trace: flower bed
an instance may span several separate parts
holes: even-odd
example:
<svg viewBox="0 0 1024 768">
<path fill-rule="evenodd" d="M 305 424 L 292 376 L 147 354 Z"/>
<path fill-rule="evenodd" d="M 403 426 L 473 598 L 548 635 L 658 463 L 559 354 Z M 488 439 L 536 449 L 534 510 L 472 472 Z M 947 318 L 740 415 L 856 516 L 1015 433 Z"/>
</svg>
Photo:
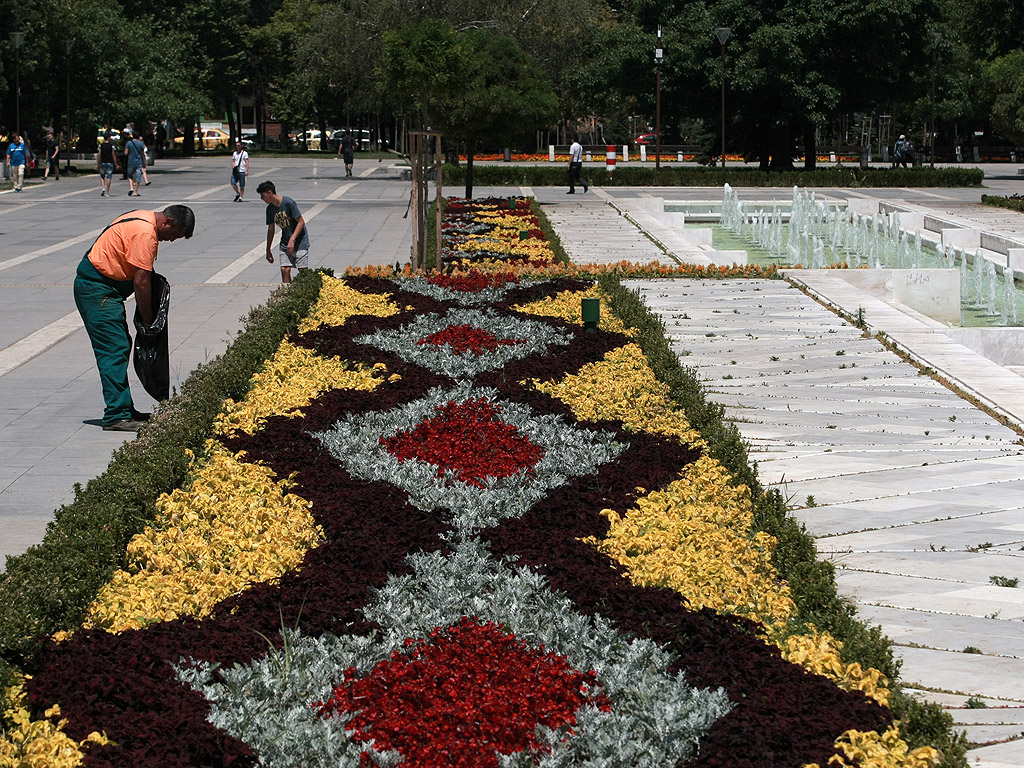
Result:
<svg viewBox="0 0 1024 768">
<path fill-rule="evenodd" d="M 641 350 L 602 300 L 601 330 L 589 334 L 580 326 L 580 298 L 600 295 L 591 279 L 536 276 L 536 265 L 519 270 L 504 260 L 495 269 L 468 266 L 452 275 L 325 278 L 320 300 L 298 334 L 285 341 L 240 403 L 228 402 L 203 455 L 195 457 L 188 486 L 162 499 L 158 518 L 130 544 L 131 560 L 96 597 L 84 628 L 46 642 L 31 678 L 9 696 L 15 729 L 0 746 L 0 757 L 50 749 L 97 766 L 281 765 L 540 766 L 797 766 L 879 758 L 878 765 L 927 766 L 934 753 L 908 750 L 893 725 L 883 676 L 839 661 L 839 646 L 826 634 L 797 634 L 789 591 L 770 564 L 775 540 L 752 530 L 750 492 L 734 484 L 652 372 Z"/>
</svg>

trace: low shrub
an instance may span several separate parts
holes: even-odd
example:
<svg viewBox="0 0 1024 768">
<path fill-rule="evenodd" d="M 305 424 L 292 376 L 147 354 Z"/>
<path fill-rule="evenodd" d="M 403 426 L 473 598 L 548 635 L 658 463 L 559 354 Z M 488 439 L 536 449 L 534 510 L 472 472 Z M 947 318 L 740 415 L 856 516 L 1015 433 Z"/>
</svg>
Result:
<svg viewBox="0 0 1024 768">
<path fill-rule="evenodd" d="M 894 187 L 981 187 L 985 172 L 976 168 L 928 168 L 924 167 L 889 169 L 874 168 L 862 169 L 857 166 L 835 166 L 813 170 L 763 171 L 755 167 L 721 168 L 694 166 L 666 166 L 658 170 L 652 167 L 618 166 L 611 177 L 603 167 L 588 166 L 583 171 L 589 184 L 596 186 L 691 186 L 714 187 L 728 183 L 734 187 L 860 187 L 871 188 Z M 562 162 L 544 165 L 487 164 L 474 166 L 474 184 L 481 186 L 567 186 L 567 170 Z M 465 184 L 465 166 L 444 165 L 444 185 Z"/>
<path fill-rule="evenodd" d="M 1019 212 L 1024 212 L 1024 196 L 1018 195 L 1005 196 L 989 195 L 982 194 L 981 199 L 981 203 L 988 206 L 1005 208 Z"/>
</svg>

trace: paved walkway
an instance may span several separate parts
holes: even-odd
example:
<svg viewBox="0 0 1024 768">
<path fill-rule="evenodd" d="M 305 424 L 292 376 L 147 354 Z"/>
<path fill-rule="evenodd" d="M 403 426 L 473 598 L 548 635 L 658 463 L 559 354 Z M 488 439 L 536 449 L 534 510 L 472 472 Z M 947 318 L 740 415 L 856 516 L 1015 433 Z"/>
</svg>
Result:
<svg viewBox="0 0 1024 768">
<path fill-rule="evenodd" d="M 857 604 L 861 617 L 880 626 L 895 641 L 904 682 L 914 693 L 948 707 L 973 744 L 970 763 L 981 768 L 1024 766 L 1024 588 L 1006 585 L 1024 583 L 1024 383 L 1018 368 L 1001 366 L 952 341 L 936 323 L 854 289 L 836 271 L 793 271 L 819 301 L 783 281 L 630 281 L 648 305 L 664 319 L 672 346 L 706 383 L 710 399 L 723 404 L 747 441 L 763 482 L 779 486 L 818 543 L 820 553 L 836 565 L 840 590 Z M 639 250 L 634 232 L 614 233 L 613 223 L 625 221 L 616 209 L 597 200 L 552 201 L 560 238 L 575 260 L 609 261 Z M 899 346 L 1008 420 L 1008 427 L 917 369 L 824 306 L 828 303 L 852 313 L 863 306 L 870 334 L 882 331 Z M 614 194 L 616 208 L 632 212 L 660 243 L 672 240 L 627 194 Z M 988 223 L 987 209 L 976 210 L 969 202 L 943 200 L 934 210 Z M 1024 238 L 1024 218 L 999 215 L 999 232 Z M 603 247 L 595 251 L 590 233 L 574 234 L 596 220 L 602 224 Z M 666 259 L 651 242 L 640 259 Z M 985 703 L 985 708 L 966 707 L 969 696 Z M 660 192 L 679 200 L 677 190 Z"/>
<path fill-rule="evenodd" d="M 903 362 L 804 294 L 780 281 L 675 282 L 636 285 L 666 320 L 674 346 L 706 377 L 711 395 L 725 404 L 748 440 L 764 481 L 780 484 L 839 571 L 840 588 L 897 642 L 907 682 L 951 708 L 975 742 L 999 742 L 1023 731 L 1024 590 L 990 584 L 991 577 L 1024 579 L 1024 517 L 1019 500 L 1024 483 L 1020 436 Z M 23 195 L 0 195 L 0 225 L 5 245 L 0 274 L 0 556 L 18 553 L 40 540 L 54 509 L 71 498 L 73 484 L 97 476 L 125 436 L 102 432 L 97 425 L 102 405 L 95 366 L 70 296 L 74 270 L 89 242 L 113 216 L 137 206 L 160 208 L 175 201 L 192 205 L 198 214 L 195 238 L 162 246 L 159 267 L 174 287 L 171 332 L 172 385 L 179 385 L 194 367 L 223 351 L 250 306 L 261 304 L 278 284 L 278 269 L 263 262 L 266 223 L 259 200 L 234 205 L 221 160 L 158 161 L 141 199 L 100 198 L 93 176 L 32 186 Z M 251 186 L 268 177 L 298 202 L 310 223 L 313 263 L 332 267 L 406 260 L 409 248 L 408 187 L 382 163 L 358 161 L 351 180 L 334 160 L 256 160 Z M 665 260 L 663 252 L 618 211 L 644 210 L 639 198 L 719 200 L 722 192 L 712 189 L 594 189 L 568 198 L 562 189 L 531 190 L 549 212 L 567 249 L 577 261 Z M 900 343 L 1013 417 L 1019 414 L 1015 370 L 989 366 L 967 349 L 904 321 L 913 318 L 886 305 L 868 310 L 867 319 L 903 336 Z M 972 216 L 979 190 L 904 190 L 850 191 L 847 195 L 911 202 L 962 216 Z M 1024 766 L 1024 741 L 973 749 L 971 759 L 984 768 Z M 850 295 L 825 274 L 812 290 L 842 307 L 868 298 Z M 1009 194 L 1021 183 L 1003 167 L 990 172 L 990 191 Z M 787 199 L 790 190 L 740 190 L 744 199 Z M 999 231 L 1024 234 L 1024 218 L 1007 217 Z M 985 699 L 988 709 L 963 709 L 968 694 Z M 512 194 L 519 190 L 482 188 L 476 194 Z"/>
<path fill-rule="evenodd" d="M 403 218 L 410 188 L 382 162 L 357 160 L 354 177 L 346 179 L 340 160 L 254 159 L 245 203 L 233 203 L 234 194 L 227 182 L 227 159 L 158 160 L 139 199 L 128 197 L 126 183 L 116 179 L 111 197 L 101 198 L 95 175 L 26 186 L 24 194 L 0 194 L 0 228 L 5 246 L 0 261 L 0 562 L 40 541 L 55 509 L 72 499 L 74 483 L 85 483 L 105 470 L 113 450 L 131 436 L 99 429 L 103 404 L 92 350 L 73 302 L 72 283 L 79 260 L 102 228 L 119 214 L 139 207 L 161 209 L 172 202 L 190 205 L 198 220 L 193 238 L 161 245 L 157 268 L 172 284 L 172 308 L 169 326 L 172 388 L 179 386 L 196 366 L 222 353 L 251 307 L 263 304 L 280 283 L 279 268 L 264 261 L 266 237 L 265 208 L 254 191 L 259 180 L 272 179 L 281 193 L 294 197 L 307 220 L 312 242 L 310 264 L 342 271 L 349 265 L 407 262 L 410 245 L 409 222 Z M 153 404 L 129 371 L 138 408 L 149 411 Z"/>
</svg>

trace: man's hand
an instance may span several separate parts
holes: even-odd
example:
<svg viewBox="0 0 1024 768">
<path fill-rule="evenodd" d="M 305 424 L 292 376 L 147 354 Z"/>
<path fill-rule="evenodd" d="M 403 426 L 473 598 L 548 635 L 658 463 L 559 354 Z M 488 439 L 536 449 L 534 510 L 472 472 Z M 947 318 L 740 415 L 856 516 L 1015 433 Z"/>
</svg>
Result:
<svg viewBox="0 0 1024 768">
<path fill-rule="evenodd" d="M 295 252 L 295 247 L 294 242 L 290 242 L 287 246 L 286 251 L 289 256 L 294 256 Z"/>
<path fill-rule="evenodd" d="M 266 259 L 270 264 L 274 263 L 274 258 L 271 251 L 268 249 L 266 253 Z"/>
<path fill-rule="evenodd" d="M 134 279 L 134 289 L 137 309 L 142 320 L 146 325 L 151 325 L 155 318 L 155 313 L 152 303 L 151 271 L 139 269 L 135 272 Z"/>
</svg>

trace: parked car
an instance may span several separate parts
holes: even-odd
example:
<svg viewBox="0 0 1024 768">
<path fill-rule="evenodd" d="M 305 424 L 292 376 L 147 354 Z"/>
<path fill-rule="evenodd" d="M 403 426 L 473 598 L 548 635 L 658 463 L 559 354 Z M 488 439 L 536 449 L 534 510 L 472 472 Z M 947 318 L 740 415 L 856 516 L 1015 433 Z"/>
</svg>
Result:
<svg viewBox="0 0 1024 768">
<path fill-rule="evenodd" d="M 371 145 L 370 132 L 368 129 L 340 129 L 333 132 L 330 137 L 330 145 L 333 151 L 337 152 L 342 138 L 346 130 L 348 130 L 356 141 L 356 149 L 362 151 L 368 151 Z"/>
<path fill-rule="evenodd" d="M 230 135 L 226 132 L 219 128 L 208 128 L 195 132 L 195 145 L 209 150 L 218 149 L 227 149 L 230 145 Z M 183 143 L 183 136 L 178 136 L 173 141 L 174 145 L 180 147 Z"/>
<path fill-rule="evenodd" d="M 247 151 L 256 148 L 258 140 L 258 134 L 254 132 L 241 133 L 240 140 Z"/>
<path fill-rule="evenodd" d="M 639 145 L 642 144 L 646 145 L 657 144 L 657 134 L 653 133 L 646 133 L 642 134 L 635 139 L 635 143 Z"/>
</svg>

